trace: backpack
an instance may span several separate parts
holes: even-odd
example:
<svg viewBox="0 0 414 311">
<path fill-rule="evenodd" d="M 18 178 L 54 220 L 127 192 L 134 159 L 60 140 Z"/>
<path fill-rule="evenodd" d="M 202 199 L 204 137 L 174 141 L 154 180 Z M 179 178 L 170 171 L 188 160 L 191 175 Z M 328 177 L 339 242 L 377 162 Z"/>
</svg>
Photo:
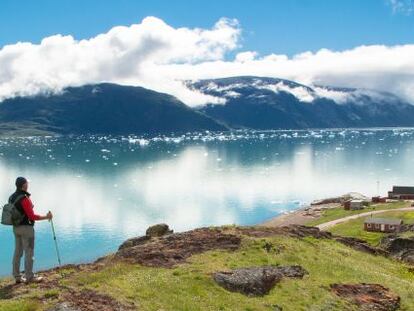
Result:
<svg viewBox="0 0 414 311">
<path fill-rule="evenodd" d="M 26 196 L 24 195 L 20 195 L 13 201 L 15 202 L 9 202 L 3 206 L 2 212 L 1 223 L 1 224 L 6 225 L 11 225 L 16 226 L 20 224 L 23 220 L 25 216 L 25 214 L 20 212 L 16 207 L 15 205 L 18 201 L 24 197 Z"/>
</svg>

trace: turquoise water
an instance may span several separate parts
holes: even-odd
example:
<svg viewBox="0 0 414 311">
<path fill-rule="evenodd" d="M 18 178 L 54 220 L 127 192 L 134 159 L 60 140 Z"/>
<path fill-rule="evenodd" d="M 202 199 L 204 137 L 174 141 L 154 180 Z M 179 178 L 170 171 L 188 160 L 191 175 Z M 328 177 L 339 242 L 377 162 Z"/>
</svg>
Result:
<svg viewBox="0 0 414 311">
<path fill-rule="evenodd" d="M 367 195 L 386 194 L 393 184 L 414 185 L 414 129 L 379 130 L 239 132 L 223 135 L 208 133 L 156 138 L 91 136 L 0 139 L 0 197 L 4 203 L 13 191 L 16 176 L 23 175 L 30 179 L 30 191 L 37 212 L 43 214 L 50 210 L 55 214 L 55 225 L 63 263 L 74 263 L 90 261 L 115 250 L 124 239 L 143 234 L 149 225 L 161 222 L 168 223 L 176 232 L 202 226 L 228 224 L 256 224 L 276 215 L 296 209 L 315 199 L 357 191 Z M 55 266 L 56 258 L 49 222 L 37 222 L 36 227 L 36 269 Z M 0 226 L 0 275 L 9 275 L 14 242 L 10 227 Z"/>
</svg>

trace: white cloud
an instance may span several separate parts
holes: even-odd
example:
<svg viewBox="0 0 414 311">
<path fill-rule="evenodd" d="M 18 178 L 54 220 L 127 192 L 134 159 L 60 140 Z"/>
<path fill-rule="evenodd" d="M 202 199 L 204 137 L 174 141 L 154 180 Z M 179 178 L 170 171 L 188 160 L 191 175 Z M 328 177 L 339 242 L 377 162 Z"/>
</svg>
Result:
<svg viewBox="0 0 414 311">
<path fill-rule="evenodd" d="M 376 45 L 359 47 L 342 51 L 334 51 L 323 49 L 316 52 L 306 52 L 290 57 L 286 55 L 274 54 L 260 56 L 256 51 L 240 51 L 241 28 L 236 20 L 220 19 L 211 29 L 189 28 L 173 28 L 158 18 L 148 17 L 139 24 L 115 27 L 107 32 L 92 38 L 78 41 L 71 36 L 56 35 L 43 39 L 40 44 L 21 43 L 5 46 L 0 50 L 0 99 L 20 95 L 28 95 L 40 92 L 57 92 L 68 86 L 82 85 L 87 83 L 112 82 L 121 84 L 138 85 L 174 95 L 189 105 L 197 105 L 207 102 L 222 103 L 223 99 L 216 98 L 188 89 L 183 81 L 193 79 L 214 78 L 244 75 L 252 75 L 285 78 L 309 85 L 327 85 L 373 89 L 392 92 L 414 103 L 414 44 L 391 46 Z M 330 90 L 315 89 L 316 95 L 334 98 L 340 101 L 344 94 Z M 305 89 L 295 88 L 296 96 L 311 100 Z M 229 52 L 239 51 L 234 59 L 228 59 Z M 231 92 L 228 96 L 237 96 Z"/>
<path fill-rule="evenodd" d="M 271 84 L 259 86 L 259 85 L 256 87 L 263 89 L 267 89 L 277 93 L 281 91 L 286 92 L 291 94 L 297 98 L 301 101 L 306 102 L 312 102 L 315 98 L 315 94 L 306 88 L 302 86 L 291 87 L 282 82 L 280 82 L 276 84 Z"/>
</svg>

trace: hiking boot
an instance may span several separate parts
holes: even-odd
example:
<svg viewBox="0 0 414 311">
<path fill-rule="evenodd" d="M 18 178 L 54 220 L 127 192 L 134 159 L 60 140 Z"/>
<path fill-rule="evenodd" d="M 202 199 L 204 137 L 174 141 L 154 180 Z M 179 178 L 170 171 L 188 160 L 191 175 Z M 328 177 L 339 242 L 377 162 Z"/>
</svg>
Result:
<svg viewBox="0 0 414 311">
<path fill-rule="evenodd" d="M 27 285 L 29 283 L 39 283 L 43 281 L 43 277 L 39 276 L 34 276 L 31 278 L 26 280 Z"/>
<path fill-rule="evenodd" d="M 15 280 L 15 284 L 19 284 L 27 282 L 26 281 L 26 280 L 25 278 L 21 276 L 22 277 L 16 277 Z"/>
</svg>

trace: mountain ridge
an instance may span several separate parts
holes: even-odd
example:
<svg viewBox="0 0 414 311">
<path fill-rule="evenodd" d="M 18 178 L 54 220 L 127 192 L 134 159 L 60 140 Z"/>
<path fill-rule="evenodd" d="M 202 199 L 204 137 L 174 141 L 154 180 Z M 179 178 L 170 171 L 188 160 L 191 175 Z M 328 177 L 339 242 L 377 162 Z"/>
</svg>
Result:
<svg viewBox="0 0 414 311">
<path fill-rule="evenodd" d="M 12 135 L 86 134 L 145 134 L 152 135 L 188 132 L 221 131 L 236 129 L 268 130 L 289 129 L 389 127 L 414 127 L 414 106 L 391 93 L 365 89 L 324 86 L 316 86 L 312 87 L 289 80 L 268 77 L 241 76 L 184 82 L 190 89 L 224 100 L 223 104 L 208 103 L 202 106 L 191 108 L 173 96 L 136 86 L 126 86 L 109 83 L 90 84 L 78 87 L 67 87 L 59 94 L 44 94 L 6 99 L 0 103 L 0 132 L 3 136 Z"/>
</svg>

